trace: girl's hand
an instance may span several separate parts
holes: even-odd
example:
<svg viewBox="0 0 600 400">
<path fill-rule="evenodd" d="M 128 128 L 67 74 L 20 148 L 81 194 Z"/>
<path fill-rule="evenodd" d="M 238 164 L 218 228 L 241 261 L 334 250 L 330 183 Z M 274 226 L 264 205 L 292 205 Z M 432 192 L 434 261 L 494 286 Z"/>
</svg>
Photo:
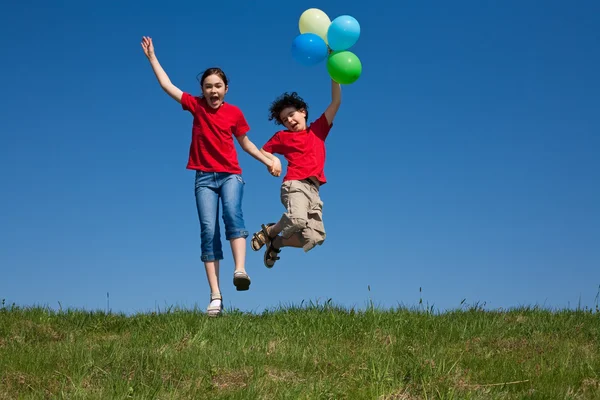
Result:
<svg viewBox="0 0 600 400">
<path fill-rule="evenodd" d="M 141 45 L 145 54 L 147 58 L 151 58 L 155 56 L 154 48 L 153 44 L 152 39 L 151 37 L 145 37 L 145 35 L 142 39 Z"/>
<path fill-rule="evenodd" d="M 282 169 L 281 163 L 279 159 L 280 158 L 274 157 L 273 156 L 272 163 L 268 168 L 269 173 L 274 176 L 276 177 L 280 176 Z"/>
</svg>

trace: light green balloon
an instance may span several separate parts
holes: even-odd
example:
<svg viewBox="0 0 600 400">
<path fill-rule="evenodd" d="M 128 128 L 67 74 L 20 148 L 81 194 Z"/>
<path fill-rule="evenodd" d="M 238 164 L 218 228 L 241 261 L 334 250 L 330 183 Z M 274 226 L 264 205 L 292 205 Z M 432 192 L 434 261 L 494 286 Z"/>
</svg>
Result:
<svg viewBox="0 0 600 400">
<path fill-rule="evenodd" d="M 342 84 L 350 84 L 355 82 L 360 76 L 362 72 L 362 65 L 360 59 L 353 53 L 349 51 L 338 51 L 330 54 L 327 61 L 327 69 L 330 76 L 335 82 Z"/>
</svg>

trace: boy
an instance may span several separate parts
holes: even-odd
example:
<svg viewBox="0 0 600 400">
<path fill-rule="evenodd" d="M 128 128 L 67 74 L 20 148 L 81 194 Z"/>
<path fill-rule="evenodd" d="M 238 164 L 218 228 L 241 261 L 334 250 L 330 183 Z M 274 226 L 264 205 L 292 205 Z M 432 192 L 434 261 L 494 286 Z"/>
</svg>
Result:
<svg viewBox="0 0 600 400">
<path fill-rule="evenodd" d="M 323 114 L 307 127 L 308 106 L 296 92 L 283 94 L 271 104 L 269 119 L 287 128 L 278 132 L 262 147 L 261 152 L 272 161 L 275 153 L 283 155 L 288 162 L 288 168 L 281 187 L 281 202 L 287 210 L 278 222 L 262 225 L 262 229 L 254 234 L 251 243 L 252 249 L 258 251 L 265 245 L 264 265 L 271 269 L 279 258 L 278 255 L 283 247 L 303 248 L 305 253 L 324 242 L 326 236 L 322 216 L 323 204 L 319 195 L 319 188 L 326 183 L 324 168 L 326 154 L 325 141 L 332 126 L 333 121 L 341 103 L 341 85 L 331 80 L 332 100 Z"/>
</svg>

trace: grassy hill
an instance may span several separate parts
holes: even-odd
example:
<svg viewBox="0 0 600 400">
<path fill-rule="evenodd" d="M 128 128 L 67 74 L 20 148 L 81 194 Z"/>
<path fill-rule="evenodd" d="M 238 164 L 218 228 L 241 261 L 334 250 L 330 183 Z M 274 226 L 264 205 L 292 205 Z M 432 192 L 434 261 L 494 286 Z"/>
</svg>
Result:
<svg viewBox="0 0 600 400">
<path fill-rule="evenodd" d="M 21 308 L 16 306 L 0 308 L 0 399 L 128 399 L 474 399 L 600 399 L 600 312 L 596 310 L 550 310 L 526 308 L 503 311 L 485 311 L 478 307 L 442 313 L 407 309 L 355 311 L 328 305 L 293 306 L 257 314 L 230 312 L 220 318 L 210 318 L 197 310 L 173 310 L 129 316 L 98 311 L 69 310 L 58 312 L 41 307 Z"/>
</svg>

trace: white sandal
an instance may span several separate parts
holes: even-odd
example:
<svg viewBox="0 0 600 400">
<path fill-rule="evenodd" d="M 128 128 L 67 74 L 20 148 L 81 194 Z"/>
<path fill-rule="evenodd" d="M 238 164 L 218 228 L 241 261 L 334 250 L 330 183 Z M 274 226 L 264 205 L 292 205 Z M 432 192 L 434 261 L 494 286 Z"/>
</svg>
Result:
<svg viewBox="0 0 600 400">
<path fill-rule="evenodd" d="M 236 290 L 240 291 L 244 291 L 249 289 L 251 282 L 251 281 L 247 273 L 243 271 L 236 271 L 234 274 L 233 283 L 236 288 Z"/>
<path fill-rule="evenodd" d="M 224 308 L 223 306 L 223 302 L 222 297 L 220 293 L 211 293 L 209 306 L 207 308 L 207 312 L 208 316 L 214 317 L 218 316 L 222 313 Z"/>
</svg>

